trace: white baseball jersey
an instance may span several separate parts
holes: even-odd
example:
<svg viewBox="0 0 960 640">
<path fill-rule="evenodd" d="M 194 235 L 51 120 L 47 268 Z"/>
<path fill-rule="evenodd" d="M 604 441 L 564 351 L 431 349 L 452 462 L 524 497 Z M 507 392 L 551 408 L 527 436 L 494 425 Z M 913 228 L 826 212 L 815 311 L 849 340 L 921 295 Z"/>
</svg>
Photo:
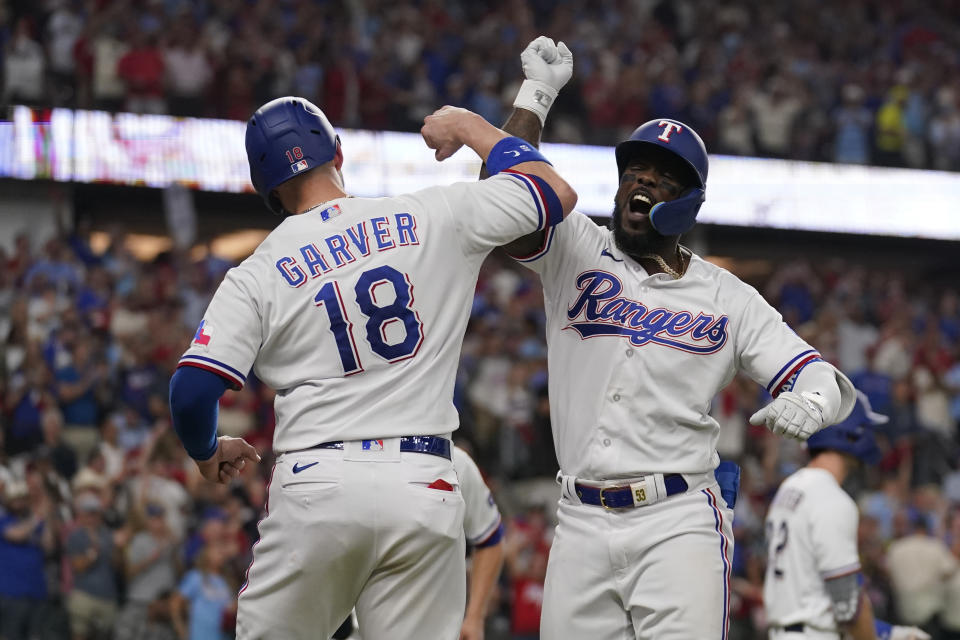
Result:
<svg viewBox="0 0 960 640">
<path fill-rule="evenodd" d="M 801 623 L 822 631 L 838 631 L 831 601 L 823 581 L 857 572 L 860 568 L 857 545 L 858 511 L 854 500 L 844 492 L 830 472 L 817 468 L 803 468 L 788 477 L 780 486 L 770 506 L 766 520 L 766 533 L 768 549 L 768 565 L 764 587 L 764 599 L 769 625 L 779 627 Z"/>
<path fill-rule="evenodd" d="M 719 461 L 715 450 L 720 425 L 708 414 L 712 399 L 741 369 L 775 396 L 791 387 L 796 377 L 806 364 L 821 359 L 819 353 L 797 336 L 757 291 L 725 270 L 693 255 L 685 275 L 679 281 L 666 274 L 648 274 L 640 264 L 617 249 L 611 230 L 596 225 L 587 216 L 574 212 L 560 225 L 548 230 L 543 249 L 519 260 L 540 274 L 544 290 L 547 324 L 549 387 L 553 432 L 562 473 L 594 480 L 636 476 L 643 472 L 700 473 L 714 469 Z"/>
<path fill-rule="evenodd" d="M 470 545 L 482 544 L 499 529 L 501 521 L 501 515 L 490 491 L 484 481 L 477 465 L 465 451 L 458 447 L 453 448 L 453 462 L 460 484 L 460 490 L 465 502 L 465 510 L 463 524 L 466 542 Z"/>
<path fill-rule="evenodd" d="M 480 264 L 490 249 L 560 221 L 563 212 L 549 209 L 530 177 L 514 172 L 505 172 L 486 181 L 431 188 L 387 199 L 341 198 L 284 220 L 243 263 L 228 272 L 210 303 L 192 343 L 179 363 L 213 370 L 239 388 L 252 368 L 258 378 L 276 390 L 274 451 L 281 452 L 307 448 L 326 441 L 451 433 L 459 425 L 452 399 L 453 385 Z"/>
</svg>

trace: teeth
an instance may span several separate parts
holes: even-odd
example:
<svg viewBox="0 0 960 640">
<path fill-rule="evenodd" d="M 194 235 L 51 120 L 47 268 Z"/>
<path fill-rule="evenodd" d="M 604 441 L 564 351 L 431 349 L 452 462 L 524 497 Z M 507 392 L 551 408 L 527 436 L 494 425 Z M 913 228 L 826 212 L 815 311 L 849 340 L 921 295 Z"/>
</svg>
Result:
<svg viewBox="0 0 960 640">
<path fill-rule="evenodd" d="M 638 200 L 647 204 L 651 204 L 652 202 L 650 198 L 642 193 L 637 193 L 632 198 L 633 202 Z"/>
</svg>

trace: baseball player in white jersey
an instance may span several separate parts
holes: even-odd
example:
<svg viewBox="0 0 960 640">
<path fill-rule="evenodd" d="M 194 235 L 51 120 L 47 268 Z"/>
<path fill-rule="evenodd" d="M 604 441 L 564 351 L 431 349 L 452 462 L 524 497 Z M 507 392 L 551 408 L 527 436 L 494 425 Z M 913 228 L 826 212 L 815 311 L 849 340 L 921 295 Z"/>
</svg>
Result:
<svg viewBox="0 0 960 640">
<path fill-rule="evenodd" d="M 487 603 L 504 561 L 503 540 L 504 528 L 498 507 L 476 464 L 466 451 L 458 447 L 454 447 L 453 463 L 457 473 L 465 506 L 463 525 L 467 545 L 473 549 L 472 556 L 467 605 L 459 640 L 483 640 Z"/>
<path fill-rule="evenodd" d="M 502 542 L 504 531 L 500 512 L 476 464 L 466 451 L 458 446 L 453 447 L 453 463 L 459 482 L 459 489 L 465 505 L 463 527 L 467 546 L 473 549 L 466 611 L 460 633 L 460 640 L 483 640 L 487 602 L 502 567 L 504 555 Z M 352 622 L 349 618 L 333 638 L 349 637 L 352 630 Z"/>
<path fill-rule="evenodd" d="M 850 382 L 793 332 L 756 290 L 678 244 L 680 235 L 691 228 L 705 195 L 708 160 L 702 141 L 686 124 L 661 118 L 640 126 L 616 151 L 620 182 L 610 228 L 603 228 L 574 211 L 562 225 L 508 244 L 506 250 L 541 275 L 546 306 L 550 405 L 562 493 L 546 577 L 541 633 L 546 640 L 620 640 L 627 638 L 678 640 L 727 638 L 730 565 L 732 556 L 731 505 L 736 488 L 728 487 L 724 498 L 714 475 L 719 424 L 708 414 L 712 398 L 741 370 L 765 387 L 775 399 L 750 420 L 800 440 L 847 415 L 854 401 Z M 537 142 L 551 101 L 572 73 L 572 55 L 564 45 L 541 36 L 520 55 L 526 77 L 505 130 Z"/>
<path fill-rule="evenodd" d="M 857 542 L 859 514 L 855 502 L 841 487 L 846 478 L 860 463 L 875 464 L 881 456 L 873 437 L 873 426 L 887 422 L 887 417 L 872 412 L 867 397 L 859 392 L 857 402 L 851 414 L 841 423 L 822 429 L 806 440 L 811 462 L 783 481 L 769 508 L 765 524 L 768 552 L 768 564 L 764 584 L 764 598 L 771 640 L 838 640 L 842 637 L 851 637 L 855 640 L 929 640 L 929 635 L 914 627 L 894 626 L 874 618 L 869 598 L 863 590 Z"/>
<path fill-rule="evenodd" d="M 469 111 L 447 107 L 426 118 L 421 134 L 441 161 L 465 144 L 497 168 L 497 177 L 488 184 L 455 184 L 391 198 L 350 198 L 340 172 L 344 157 L 337 135 L 321 111 L 303 98 L 280 98 L 261 107 L 248 122 L 246 144 L 253 184 L 272 210 L 287 216 L 249 257 L 225 276 L 171 382 L 171 408 L 177 433 L 207 479 L 226 483 L 257 455 L 242 439 L 215 437 L 217 400 L 226 388 L 242 386 L 251 367 L 261 381 L 277 390 L 274 447 L 277 457 L 268 494 L 267 513 L 239 601 L 237 636 L 240 640 L 328 638 L 355 605 L 359 623 L 370 638 L 454 640 L 459 633 L 465 604 L 463 508 L 448 437 L 459 423 L 451 392 L 479 267 L 488 251 L 511 239 L 560 222 L 577 196 L 532 146 L 497 129 Z"/>
</svg>

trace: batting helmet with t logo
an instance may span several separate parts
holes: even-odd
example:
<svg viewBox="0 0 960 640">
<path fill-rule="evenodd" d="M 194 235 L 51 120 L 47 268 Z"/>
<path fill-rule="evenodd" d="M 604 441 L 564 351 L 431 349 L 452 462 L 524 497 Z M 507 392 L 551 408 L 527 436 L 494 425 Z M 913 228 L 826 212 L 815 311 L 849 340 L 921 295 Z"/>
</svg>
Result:
<svg viewBox="0 0 960 640">
<path fill-rule="evenodd" d="M 708 155 L 703 141 L 693 129 L 679 121 L 668 119 L 656 119 L 645 123 L 637 128 L 628 139 L 618 144 L 615 152 L 620 177 L 632 157 L 640 152 L 653 150 L 669 152 L 679 157 L 690 171 L 686 180 L 688 188 L 675 200 L 657 203 L 649 212 L 651 224 L 661 235 L 677 235 L 687 232 L 694 226 L 696 217 L 705 198 L 705 191 L 708 169 Z"/>
</svg>

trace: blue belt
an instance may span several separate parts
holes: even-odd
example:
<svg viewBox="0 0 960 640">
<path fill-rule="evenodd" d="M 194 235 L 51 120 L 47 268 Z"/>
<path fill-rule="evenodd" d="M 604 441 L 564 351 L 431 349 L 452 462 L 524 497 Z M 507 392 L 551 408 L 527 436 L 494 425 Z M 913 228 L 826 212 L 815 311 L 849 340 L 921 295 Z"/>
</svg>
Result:
<svg viewBox="0 0 960 640">
<path fill-rule="evenodd" d="M 405 436 L 400 438 L 400 452 L 410 452 L 421 453 L 438 456 L 451 460 L 451 442 L 447 439 L 435 436 Z M 309 448 L 312 449 L 336 449 L 341 450 L 345 447 L 343 441 L 331 441 Z M 375 440 L 365 440 L 368 442 L 375 442 Z"/>
<path fill-rule="evenodd" d="M 577 495 L 583 503 L 612 509 L 634 507 L 633 489 L 629 485 L 608 487 L 596 487 L 582 484 L 578 482 L 575 485 Z M 663 476 L 667 495 L 668 496 L 686 492 L 689 486 L 682 474 L 668 474 Z"/>
<path fill-rule="evenodd" d="M 797 632 L 801 633 L 805 631 L 805 623 L 793 623 L 795 624 L 788 625 L 782 628 L 786 632 Z"/>
</svg>

